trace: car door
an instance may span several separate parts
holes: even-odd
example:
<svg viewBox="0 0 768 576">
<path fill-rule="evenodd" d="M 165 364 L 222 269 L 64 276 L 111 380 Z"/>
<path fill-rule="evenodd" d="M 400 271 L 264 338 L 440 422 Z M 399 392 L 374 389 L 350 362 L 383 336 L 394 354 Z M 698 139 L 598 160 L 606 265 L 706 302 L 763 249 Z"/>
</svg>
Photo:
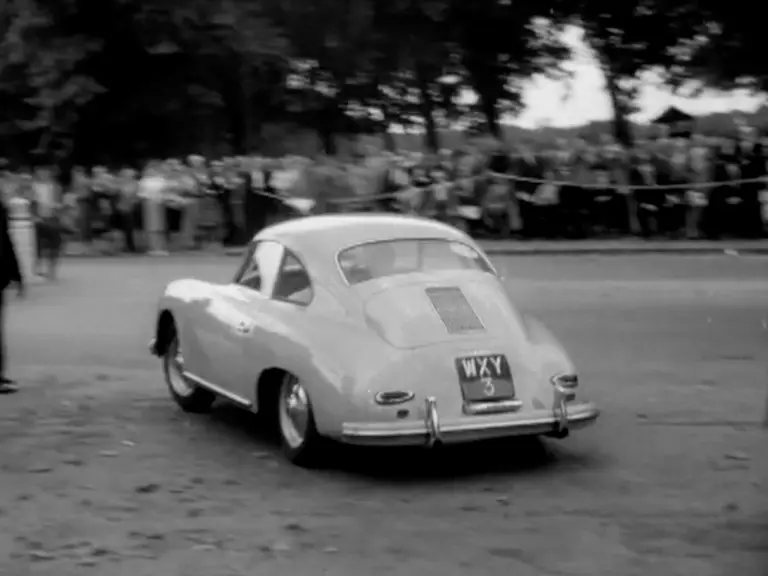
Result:
<svg viewBox="0 0 768 576">
<path fill-rule="evenodd" d="M 218 287 L 217 296 L 210 301 L 206 312 L 207 320 L 199 338 L 208 358 L 208 375 L 199 375 L 213 384 L 242 399 L 250 399 L 253 395 L 245 392 L 248 386 L 253 386 L 254 372 L 251 367 L 251 359 L 244 357 L 247 342 L 254 337 L 254 333 L 258 326 L 257 319 L 271 296 L 283 254 L 283 248 L 279 243 L 268 241 L 259 241 L 252 246 L 232 283 Z"/>
<path fill-rule="evenodd" d="M 239 283 L 242 299 L 237 303 L 250 317 L 254 326 L 248 338 L 242 341 L 243 377 L 234 392 L 249 398 L 253 397 L 257 377 L 265 369 L 280 365 L 286 353 L 290 354 L 292 339 L 292 330 L 301 320 L 306 308 L 313 300 L 313 288 L 307 271 L 299 259 L 290 251 L 284 248 L 280 252 L 281 259 L 275 275 L 270 277 L 265 284 L 264 279 L 258 290 L 254 289 L 245 282 Z M 270 272 L 279 250 L 271 250 L 268 255 Z M 266 269 L 267 259 L 262 254 L 262 270 Z"/>
</svg>

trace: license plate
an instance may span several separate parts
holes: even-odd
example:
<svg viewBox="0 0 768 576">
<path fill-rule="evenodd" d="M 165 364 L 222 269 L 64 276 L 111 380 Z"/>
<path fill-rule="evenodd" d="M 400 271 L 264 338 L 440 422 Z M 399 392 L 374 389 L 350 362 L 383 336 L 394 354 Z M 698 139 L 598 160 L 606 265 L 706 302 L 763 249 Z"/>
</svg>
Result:
<svg viewBox="0 0 768 576">
<path fill-rule="evenodd" d="M 463 396 L 466 401 L 473 402 L 482 402 L 513 399 L 515 395 L 515 390 L 510 368 L 506 356 L 499 354 L 489 354 L 456 358 L 455 363 Z"/>
</svg>

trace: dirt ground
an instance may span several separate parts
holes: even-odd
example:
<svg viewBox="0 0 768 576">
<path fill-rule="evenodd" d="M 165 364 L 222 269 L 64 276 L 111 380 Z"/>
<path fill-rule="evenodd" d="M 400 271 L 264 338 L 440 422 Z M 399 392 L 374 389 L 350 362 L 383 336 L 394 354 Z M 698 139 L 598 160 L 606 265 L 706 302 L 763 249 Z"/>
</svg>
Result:
<svg viewBox="0 0 768 576">
<path fill-rule="evenodd" d="M 580 368 L 584 389 L 605 410 L 597 425 L 563 441 L 494 443 L 434 452 L 336 449 L 325 470 L 307 471 L 285 464 L 254 418 L 224 405 L 208 416 L 183 415 L 169 400 L 156 361 L 145 354 L 154 302 L 165 282 L 182 275 L 227 280 L 237 263 L 231 258 L 68 260 L 57 284 L 34 287 L 24 301 L 10 301 L 8 324 L 11 371 L 25 389 L 0 399 L 0 574 L 14 576 L 208 576 L 259 575 L 278 576 L 387 574 L 397 576 L 508 574 L 516 576 L 646 575 L 675 576 L 768 576 L 768 431 L 760 428 L 768 387 L 768 259 L 756 257 L 570 256 L 496 259 L 521 307 L 538 315 L 565 342 Z"/>
</svg>

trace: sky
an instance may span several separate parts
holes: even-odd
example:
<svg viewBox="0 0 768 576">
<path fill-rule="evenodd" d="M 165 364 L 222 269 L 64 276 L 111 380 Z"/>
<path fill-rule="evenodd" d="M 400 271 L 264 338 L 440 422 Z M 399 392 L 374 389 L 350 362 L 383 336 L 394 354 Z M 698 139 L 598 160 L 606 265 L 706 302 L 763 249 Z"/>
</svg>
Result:
<svg viewBox="0 0 768 576">
<path fill-rule="evenodd" d="M 544 125 L 563 127 L 579 126 L 596 120 L 608 120 L 611 116 L 611 108 L 603 76 L 591 51 L 582 39 L 581 29 L 573 27 L 566 31 L 564 39 L 572 48 L 575 57 L 564 66 L 572 73 L 570 82 L 538 78 L 531 81 L 524 91 L 525 111 L 511 122 L 528 129 Z M 765 96 L 751 96 L 745 93 L 707 93 L 696 98 L 685 98 L 676 96 L 649 78 L 642 87 L 638 103 L 640 111 L 633 119 L 642 122 L 650 120 L 672 105 L 692 115 L 736 110 L 753 111 L 766 101 Z"/>
</svg>

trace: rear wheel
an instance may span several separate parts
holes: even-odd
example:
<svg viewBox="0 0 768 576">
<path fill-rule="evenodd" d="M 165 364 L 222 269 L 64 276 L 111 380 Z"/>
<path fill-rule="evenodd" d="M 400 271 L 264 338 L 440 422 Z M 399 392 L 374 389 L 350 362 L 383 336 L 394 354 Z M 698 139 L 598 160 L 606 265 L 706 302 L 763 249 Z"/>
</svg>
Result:
<svg viewBox="0 0 768 576">
<path fill-rule="evenodd" d="M 282 449 L 289 461 L 300 466 L 311 466 L 317 464 L 322 446 L 322 438 L 317 431 L 310 401 L 307 391 L 303 385 L 295 376 L 286 373 L 282 380 L 278 397 L 278 428 L 280 435 Z"/>
<path fill-rule="evenodd" d="M 184 375 L 184 362 L 177 334 L 174 327 L 170 342 L 163 357 L 163 369 L 166 381 L 172 398 L 184 411 L 197 413 L 209 411 L 215 399 L 215 394 L 190 382 Z"/>
</svg>

